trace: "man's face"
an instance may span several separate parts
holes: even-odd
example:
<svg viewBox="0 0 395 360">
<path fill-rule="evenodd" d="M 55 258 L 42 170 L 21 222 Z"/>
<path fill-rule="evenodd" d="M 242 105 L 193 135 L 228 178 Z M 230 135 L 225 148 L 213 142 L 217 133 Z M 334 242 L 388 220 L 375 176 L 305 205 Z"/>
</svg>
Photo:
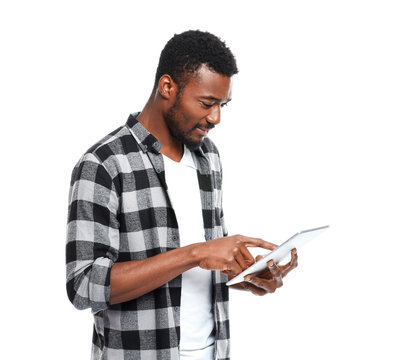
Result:
<svg viewBox="0 0 395 360">
<path fill-rule="evenodd" d="M 176 99 L 173 105 L 164 116 L 165 121 L 173 137 L 192 149 L 198 148 L 210 129 L 220 122 L 220 113 L 221 107 L 227 104 L 231 99 L 231 80 L 229 77 L 213 72 L 203 65 L 188 81 L 181 93 L 179 91 Z"/>
</svg>

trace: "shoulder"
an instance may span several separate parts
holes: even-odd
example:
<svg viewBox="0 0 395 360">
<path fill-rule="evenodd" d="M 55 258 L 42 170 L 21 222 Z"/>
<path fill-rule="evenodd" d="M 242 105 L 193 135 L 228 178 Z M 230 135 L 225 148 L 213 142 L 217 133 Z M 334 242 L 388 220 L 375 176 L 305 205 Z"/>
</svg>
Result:
<svg viewBox="0 0 395 360">
<path fill-rule="evenodd" d="M 90 154 L 95 155 L 103 164 L 111 158 L 111 157 L 121 155 L 125 155 L 129 153 L 138 151 L 138 147 L 137 143 L 135 139 L 132 135 L 129 128 L 125 125 L 116 129 L 104 137 L 93 145 L 85 152 L 84 156 Z"/>
<path fill-rule="evenodd" d="M 127 166 L 128 162 L 127 158 L 130 153 L 139 151 L 137 142 L 126 125 L 124 125 L 116 129 L 98 141 L 87 150 L 85 152 L 81 157 L 76 165 L 75 164 L 74 172 L 81 172 L 77 169 L 93 167 L 101 168 L 113 179 Z"/>
</svg>

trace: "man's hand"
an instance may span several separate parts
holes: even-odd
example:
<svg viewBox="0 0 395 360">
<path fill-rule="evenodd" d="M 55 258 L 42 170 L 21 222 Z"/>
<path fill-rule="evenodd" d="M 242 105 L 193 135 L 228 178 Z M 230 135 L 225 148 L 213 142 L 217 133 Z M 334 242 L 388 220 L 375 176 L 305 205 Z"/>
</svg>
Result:
<svg viewBox="0 0 395 360">
<path fill-rule="evenodd" d="M 202 268 L 208 270 L 219 270 L 226 274 L 233 276 L 238 274 L 254 263 L 254 259 L 246 247 L 261 247 L 269 250 L 273 250 L 277 247 L 276 245 L 257 238 L 252 238 L 240 235 L 235 235 L 229 237 L 221 238 L 203 243 L 202 242 L 196 251 L 197 255 L 200 259 L 198 265 Z"/>
<path fill-rule="evenodd" d="M 296 248 L 291 251 L 291 260 L 286 264 L 282 266 L 275 263 L 272 259 L 267 263 L 268 267 L 261 273 L 256 276 L 248 275 L 244 277 L 244 282 L 231 286 L 232 288 L 251 291 L 253 294 L 261 296 L 265 295 L 268 293 L 274 293 L 276 289 L 283 285 L 283 278 L 292 270 L 297 267 L 298 259 Z M 256 259 L 256 261 L 260 260 L 263 257 L 259 255 Z M 234 276 L 230 276 L 229 279 L 230 279 Z"/>
<path fill-rule="evenodd" d="M 110 304 L 117 304 L 135 299 L 159 287 L 173 279 L 177 276 L 194 267 L 199 266 L 205 269 L 212 270 L 219 270 L 231 275 L 236 275 L 249 266 L 254 263 L 254 259 L 247 249 L 250 246 L 255 246 L 262 247 L 266 249 L 273 249 L 277 246 L 259 239 L 246 237 L 239 235 L 222 238 L 210 241 L 193 244 L 168 251 L 159 254 L 145 259 L 121 262 L 115 263 L 112 268 L 110 281 L 111 285 Z"/>
</svg>

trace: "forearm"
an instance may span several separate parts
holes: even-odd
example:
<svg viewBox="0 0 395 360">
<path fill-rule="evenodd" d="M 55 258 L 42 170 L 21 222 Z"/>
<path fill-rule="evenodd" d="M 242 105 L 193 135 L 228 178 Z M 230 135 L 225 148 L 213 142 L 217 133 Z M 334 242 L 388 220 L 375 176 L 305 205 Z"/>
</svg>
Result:
<svg viewBox="0 0 395 360">
<path fill-rule="evenodd" d="M 116 304 L 131 300 L 139 297 L 159 287 L 173 279 L 184 272 L 198 265 L 199 261 L 198 250 L 202 245 L 202 243 L 198 243 L 166 252 L 143 260 L 123 262 L 114 264 L 111 271 L 110 284 L 110 304 Z"/>
<path fill-rule="evenodd" d="M 110 284 L 110 304 L 117 304 L 137 298 L 163 285 L 189 269 L 198 266 L 207 270 L 218 270 L 238 274 L 254 261 L 246 246 L 255 246 L 268 247 L 267 243 L 260 239 L 246 237 L 241 235 L 235 235 L 230 237 L 220 238 L 213 240 L 194 244 L 173 250 L 142 260 L 119 263 L 115 263 L 111 269 Z"/>
</svg>

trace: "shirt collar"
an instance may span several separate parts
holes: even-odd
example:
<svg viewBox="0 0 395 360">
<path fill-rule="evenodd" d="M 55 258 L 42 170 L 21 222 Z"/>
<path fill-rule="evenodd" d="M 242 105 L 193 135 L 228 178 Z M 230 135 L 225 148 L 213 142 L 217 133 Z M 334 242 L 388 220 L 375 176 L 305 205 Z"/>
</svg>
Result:
<svg viewBox="0 0 395 360">
<path fill-rule="evenodd" d="M 161 145 L 159 141 L 137 120 L 137 116 L 141 113 L 132 113 L 129 117 L 126 123 L 132 133 L 138 142 L 140 147 L 144 153 L 150 151 L 159 154 L 161 149 Z"/>
<path fill-rule="evenodd" d="M 141 112 L 137 112 L 130 115 L 126 123 L 132 133 L 138 142 L 139 146 L 145 154 L 148 151 L 153 152 L 159 154 L 161 149 L 161 145 L 159 141 L 136 119 Z M 197 155 L 204 156 L 204 151 L 201 146 L 196 150 L 194 151 Z"/>
</svg>

